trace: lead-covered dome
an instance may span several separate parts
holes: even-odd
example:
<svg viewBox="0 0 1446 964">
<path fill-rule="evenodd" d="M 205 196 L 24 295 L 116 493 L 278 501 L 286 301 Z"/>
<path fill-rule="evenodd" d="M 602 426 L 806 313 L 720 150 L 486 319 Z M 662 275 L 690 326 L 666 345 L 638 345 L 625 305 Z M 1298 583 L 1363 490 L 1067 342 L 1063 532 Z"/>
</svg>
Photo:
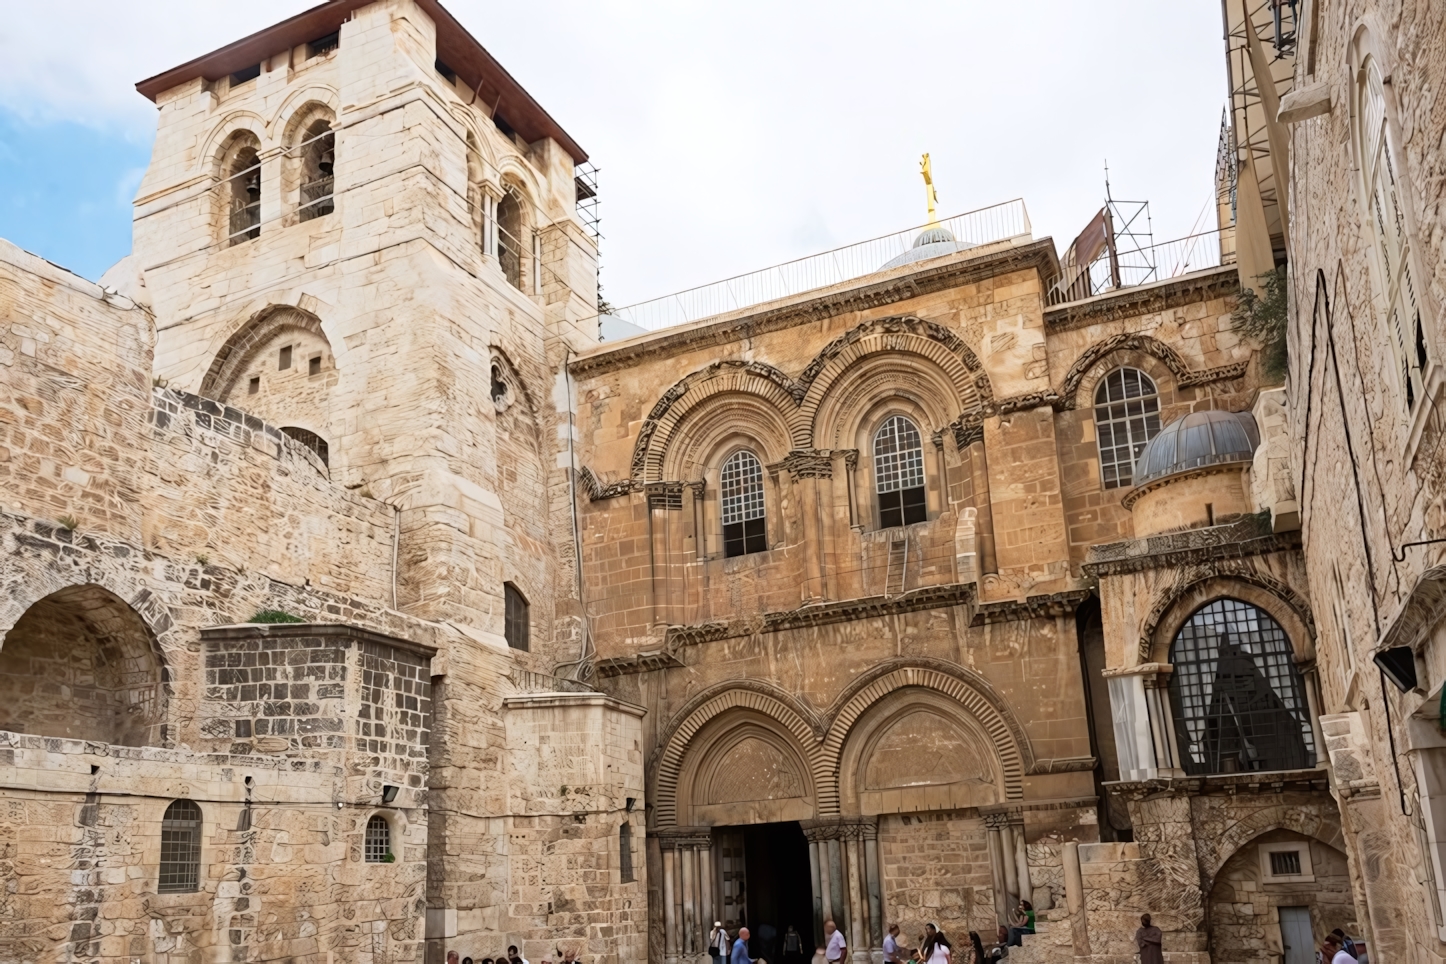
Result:
<svg viewBox="0 0 1446 964">
<path fill-rule="evenodd" d="M 959 242 L 950 230 L 937 223 L 924 229 L 915 240 L 911 248 L 885 263 L 880 270 L 887 269 L 911 263 L 958 252 L 974 246 L 967 242 Z"/>
<path fill-rule="evenodd" d="M 1134 483 L 1137 488 L 1156 479 L 1205 466 L 1251 460 L 1259 439 L 1258 429 L 1251 413 L 1233 413 L 1213 410 L 1192 413 L 1170 423 L 1141 450 L 1134 467 Z"/>
</svg>

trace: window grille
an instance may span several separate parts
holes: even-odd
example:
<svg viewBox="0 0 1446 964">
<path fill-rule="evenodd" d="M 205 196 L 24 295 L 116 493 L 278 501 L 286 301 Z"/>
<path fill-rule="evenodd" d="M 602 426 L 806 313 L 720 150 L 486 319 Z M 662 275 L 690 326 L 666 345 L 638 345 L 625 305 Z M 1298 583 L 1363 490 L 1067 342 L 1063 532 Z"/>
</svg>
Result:
<svg viewBox="0 0 1446 964">
<path fill-rule="evenodd" d="M 504 633 L 509 647 L 525 651 L 529 650 L 529 604 L 519 590 L 511 583 L 504 583 L 505 605 L 505 618 Z"/>
<path fill-rule="evenodd" d="M 286 435 L 310 449 L 319 457 L 323 464 L 329 466 L 329 446 L 325 439 L 313 432 L 305 429 L 291 426 L 285 426 L 280 429 Z"/>
<path fill-rule="evenodd" d="M 635 881 L 633 864 L 630 823 L 624 822 L 619 829 L 619 857 L 620 881 L 625 883 Z"/>
<path fill-rule="evenodd" d="M 733 557 L 767 550 L 762 465 L 752 451 L 742 450 L 729 457 L 723 466 L 721 474 L 721 493 L 725 556 Z"/>
<path fill-rule="evenodd" d="M 523 286 L 521 269 L 524 249 L 521 239 L 523 232 L 523 213 L 522 200 L 516 188 L 509 186 L 496 208 L 498 257 L 500 266 L 509 283 L 520 290 Z"/>
<path fill-rule="evenodd" d="M 1134 464 L 1145 444 L 1161 431 L 1157 387 L 1145 373 L 1133 368 L 1120 368 L 1109 374 L 1096 390 L 1094 415 L 1103 488 L 1125 487 L 1132 484 Z"/>
<path fill-rule="evenodd" d="M 1269 853 L 1270 868 L 1272 876 L 1297 876 L 1302 874 L 1300 854 L 1296 849 L 1287 851 L 1274 851 Z"/>
<path fill-rule="evenodd" d="M 1190 775 L 1299 769 L 1314 766 L 1315 752 L 1306 699 L 1288 639 L 1280 625 L 1259 607 L 1227 597 L 1207 604 L 1190 617 L 1171 644 L 1170 661 L 1175 669 L 1169 686 L 1184 770 Z"/>
<path fill-rule="evenodd" d="M 168 806 L 163 816 L 161 831 L 161 853 L 158 883 L 158 893 L 190 893 L 198 889 L 202 824 L 201 812 L 197 804 L 189 800 L 177 800 Z"/>
<path fill-rule="evenodd" d="M 1363 63 L 1358 116 L 1361 165 L 1366 201 L 1386 313 L 1387 327 L 1405 409 L 1412 412 L 1422 392 L 1423 373 L 1429 361 L 1425 335 L 1410 266 L 1410 247 L 1404 225 L 1403 204 L 1394 147 L 1388 127 L 1382 75 L 1374 59 L 1368 56 Z"/>
<path fill-rule="evenodd" d="M 927 519 L 922 445 L 920 433 L 912 421 L 900 414 L 886 420 L 874 437 L 874 472 L 880 510 L 880 527 L 886 528 L 923 522 Z"/>
<path fill-rule="evenodd" d="M 392 856 L 390 826 L 386 819 L 380 815 L 373 815 L 369 820 L 365 830 L 364 853 L 365 861 L 369 863 L 393 862 L 387 859 Z"/>
</svg>

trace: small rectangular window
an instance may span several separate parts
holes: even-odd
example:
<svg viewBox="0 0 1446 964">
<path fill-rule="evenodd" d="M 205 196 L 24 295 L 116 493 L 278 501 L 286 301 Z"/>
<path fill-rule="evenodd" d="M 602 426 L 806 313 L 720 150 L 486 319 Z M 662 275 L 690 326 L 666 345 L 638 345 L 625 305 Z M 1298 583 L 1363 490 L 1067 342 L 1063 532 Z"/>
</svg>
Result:
<svg viewBox="0 0 1446 964">
<path fill-rule="evenodd" d="M 441 60 L 437 59 L 434 65 L 436 72 L 449 82 L 455 84 L 457 77 L 456 73 L 445 63 Z"/>
<path fill-rule="evenodd" d="M 880 514 L 880 528 L 888 528 L 919 523 L 927 521 L 927 508 L 925 494 L 925 488 L 921 486 L 879 494 Z"/>
<path fill-rule="evenodd" d="M 286 346 L 279 349 L 278 370 L 287 370 L 291 368 L 292 362 L 292 346 Z"/>
<path fill-rule="evenodd" d="M 261 63 L 244 68 L 235 72 L 230 75 L 230 84 L 233 88 L 257 78 L 261 70 Z"/>
<path fill-rule="evenodd" d="M 260 380 L 260 376 L 252 376 L 248 382 L 248 394 L 253 395 L 259 393 Z"/>
<path fill-rule="evenodd" d="M 339 47 L 339 32 L 333 32 L 306 43 L 306 58 L 311 59 L 323 55 Z"/>
<path fill-rule="evenodd" d="M 313 376 L 321 373 L 321 362 L 322 360 L 320 355 L 316 355 L 309 359 L 308 366 L 308 374 Z"/>
<path fill-rule="evenodd" d="M 625 822 L 619 828 L 619 857 L 620 881 L 625 883 L 635 881 L 634 873 L 631 840 L 631 829 L 629 823 Z"/>
<path fill-rule="evenodd" d="M 1302 874 L 1300 852 L 1296 850 L 1276 851 L 1269 854 L 1272 876 L 1297 876 Z"/>
</svg>

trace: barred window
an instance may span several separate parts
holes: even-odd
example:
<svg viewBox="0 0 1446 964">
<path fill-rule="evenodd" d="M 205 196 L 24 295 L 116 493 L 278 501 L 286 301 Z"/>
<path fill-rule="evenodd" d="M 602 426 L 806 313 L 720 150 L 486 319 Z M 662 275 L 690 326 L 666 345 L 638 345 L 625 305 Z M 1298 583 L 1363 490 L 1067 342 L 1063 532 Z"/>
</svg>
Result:
<svg viewBox="0 0 1446 964">
<path fill-rule="evenodd" d="M 734 454 L 724 463 L 721 474 L 722 516 L 724 536 L 725 557 L 733 557 L 767 550 L 762 465 L 752 451 L 742 450 Z"/>
<path fill-rule="evenodd" d="M 1169 658 L 1174 667 L 1170 690 L 1183 767 L 1189 775 L 1303 769 L 1315 765 L 1315 747 L 1303 688 L 1284 629 L 1267 613 L 1254 605 L 1224 597 L 1197 610 L 1180 630 L 1172 644 Z"/>
<path fill-rule="evenodd" d="M 1125 487 L 1132 484 L 1134 462 L 1147 442 L 1160 432 L 1159 400 L 1156 385 L 1144 372 L 1131 368 L 1120 368 L 1109 374 L 1096 389 L 1094 414 L 1103 488 Z"/>
<path fill-rule="evenodd" d="M 912 421 L 900 414 L 886 420 L 875 435 L 873 448 L 875 484 L 879 502 L 881 528 L 886 528 L 923 522 L 927 520 L 922 444 L 919 431 Z"/>
<path fill-rule="evenodd" d="M 373 815 L 368 821 L 365 831 L 364 853 L 365 861 L 369 863 L 393 862 L 387 858 L 392 858 L 390 825 L 382 815 Z"/>
<path fill-rule="evenodd" d="M 187 893 L 198 891 L 202 823 L 201 812 L 197 804 L 189 800 L 177 800 L 168 806 L 163 816 L 161 831 L 161 853 L 158 884 L 158 893 Z"/>
<path fill-rule="evenodd" d="M 525 651 L 529 650 L 529 604 L 520 591 L 512 583 L 504 583 L 505 605 L 505 618 L 504 633 L 509 647 Z"/>
<path fill-rule="evenodd" d="M 619 828 L 619 858 L 620 882 L 631 882 L 635 880 L 633 862 L 630 824 L 624 821 Z"/>
</svg>

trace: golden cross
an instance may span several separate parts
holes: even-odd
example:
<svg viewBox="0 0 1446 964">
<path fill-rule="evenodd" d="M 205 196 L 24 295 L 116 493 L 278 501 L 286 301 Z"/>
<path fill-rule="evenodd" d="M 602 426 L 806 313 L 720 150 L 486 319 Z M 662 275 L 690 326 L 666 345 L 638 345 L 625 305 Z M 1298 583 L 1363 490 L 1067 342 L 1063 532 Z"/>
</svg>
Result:
<svg viewBox="0 0 1446 964">
<path fill-rule="evenodd" d="M 921 166 L 921 171 L 926 187 L 926 195 L 929 219 L 928 223 L 932 225 L 938 223 L 937 214 L 937 196 L 932 177 L 930 156 L 927 152 L 922 155 Z"/>
</svg>

